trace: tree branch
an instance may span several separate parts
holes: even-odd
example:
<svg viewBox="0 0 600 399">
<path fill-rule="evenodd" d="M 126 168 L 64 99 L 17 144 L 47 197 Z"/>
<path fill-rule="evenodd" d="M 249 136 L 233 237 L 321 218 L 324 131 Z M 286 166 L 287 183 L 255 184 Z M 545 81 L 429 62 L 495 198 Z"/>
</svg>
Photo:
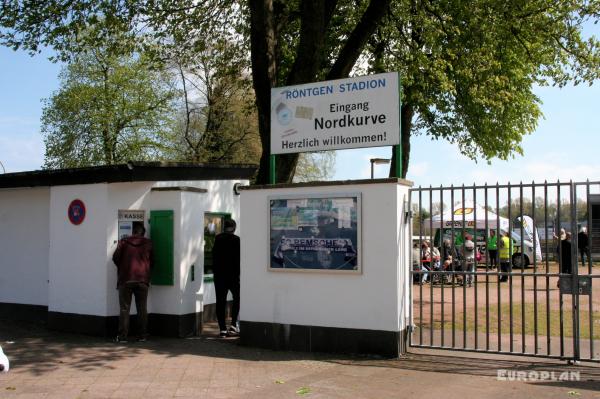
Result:
<svg viewBox="0 0 600 399">
<path fill-rule="evenodd" d="M 294 63 L 287 80 L 287 84 L 290 85 L 309 82 L 314 80 L 322 61 L 324 44 L 327 28 L 338 0 L 303 0 L 301 4 L 301 19 L 300 40 L 298 46 Z"/>
<path fill-rule="evenodd" d="M 182 83 L 184 94 L 184 101 L 186 113 L 186 117 L 184 135 L 184 139 L 190 148 L 193 148 L 193 145 L 189 137 L 190 117 L 190 112 L 189 105 L 188 94 L 185 76 L 182 67 L 180 63 L 178 63 L 178 66 Z"/>
<path fill-rule="evenodd" d="M 371 0 L 360 20 L 344 45 L 338 57 L 328 74 L 326 79 L 335 79 L 347 77 L 356 63 L 368 40 L 375 31 L 379 23 L 386 13 L 390 4 L 391 0 Z"/>
</svg>

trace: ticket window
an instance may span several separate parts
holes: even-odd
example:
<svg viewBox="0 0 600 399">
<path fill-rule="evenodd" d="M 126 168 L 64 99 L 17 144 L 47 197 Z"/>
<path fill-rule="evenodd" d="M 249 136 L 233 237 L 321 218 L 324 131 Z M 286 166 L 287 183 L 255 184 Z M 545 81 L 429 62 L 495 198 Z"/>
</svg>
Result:
<svg viewBox="0 0 600 399">
<path fill-rule="evenodd" d="M 204 278 L 206 282 L 212 281 L 213 277 L 212 250 L 216 236 L 224 231 L 224 221 L 231 218 L 231 214 L 227 213 L 214 212 L 204 213 Z"/>
<path fill-rule="evenodd" d="M 133 230 L 136 225 L 140 225 L 145 228 L 144 220 L 145 216 L 145 210 L 118 210 L 118 240 L 131 236 L 133 234 Z"/>
<path fill-rule="evenodd" d="M 151 279 L 152 285 L 163 285 L 174 286 L 174 210 L 150 210 L 149 228 L 146 233 L 146 237 L 152 239 L 153 253 L 153 265 Z M 118 236 L 119 240 L 133 235 L 133 231 L 136 226 L 142 226 L 146 228 L 145 219 L 147 213 L 143 210 L 118 210 Z"/>
</svg>

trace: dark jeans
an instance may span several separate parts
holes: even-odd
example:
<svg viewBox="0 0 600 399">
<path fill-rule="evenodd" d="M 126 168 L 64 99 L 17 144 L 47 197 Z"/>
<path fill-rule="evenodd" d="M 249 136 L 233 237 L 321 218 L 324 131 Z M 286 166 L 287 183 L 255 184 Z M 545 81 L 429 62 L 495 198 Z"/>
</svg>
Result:
<svg viewBox="0 0 600 399">
<path fill-rule="evenodd" d="M 582 266 L 585 266 L 585 258 L 587 258 L 587 248 L 579 248 L 579 252 L 580 252 Z"/>
<path fill-rule="evenodd" d="M 226 312 L 227 297 L 228 291 L 231 291 L 233 298 L 233 302 L 231 312 L 231 325 L 235 325 L 237 324 L 240 305 L 240 284 L 239 279 L 235 280 L 231 280 L 215 277 L 216 305 L 216 314 L 220 330 L 222 331 L 226 330 L 226 322 L 225 318 Z"/>
<path fill-rule="evenodd" d="M 504 260 L 500 259 L 501 274 L 500 281 L 507 281 L 509 277 L 508 275 L 512 270 L 511 260 Z"/>
<path fill-rule="evenodd" d="M 489 257 L 489 263 L 490 267 L 497 267 L 497 250 L 494 250 L 490 249 L 489 251 L 488 249 Z"/>
<path fill-rule="evenodd" d="M 123 338 L 127 338 L 129 331 L 129 318 L 132 295 L 135 297 L 135 301 L 137 312 L 138 333 L 140 337 L 147 337 L 147 322 L 148 318 L 147 311 L 147 300 L 149 287 L 145 283 L 139 282 L 129 282 L 119 287 L 119 303 L 120 307 L 119 322 L 119 330 L 118 335 Z"/>
</svg>

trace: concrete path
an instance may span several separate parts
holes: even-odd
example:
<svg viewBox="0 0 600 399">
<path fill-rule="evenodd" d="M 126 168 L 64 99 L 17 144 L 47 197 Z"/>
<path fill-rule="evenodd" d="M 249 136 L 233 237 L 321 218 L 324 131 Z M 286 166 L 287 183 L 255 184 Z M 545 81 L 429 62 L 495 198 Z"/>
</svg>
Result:
<svg viewBox="0 0 600 399">
<path fill-rule="evenodd" d="M 500 356 L 475 357 L 469 353 L 416 351 L 400 359 L 386 359 L 289 352 L 275 352 L 238 346 L 236 339 L 221 340 L 211 336 L 193 339 L 173 339 L 155 338 L 145 343 L 115 344 L 100 338 L 49 332 L 41 325 L 18 323 L 0 319 L 0 343 L 11 360 L 11 372 L 0 376 L 0 398 L 314 398 L 469 398 L 473 397 L 522 398 L 600 398 L 600 366 L 593 364 L 568 366 L 563 362 L 534 360 L 527 358 Z M 497 378 L 497 369 L 524 372 L 529 377 L 546 372 L 556 380 L 536 381 L 504 381 Z M 564 371 L 579 372 L 580 381 L 557 381 Z"/>
</svg>

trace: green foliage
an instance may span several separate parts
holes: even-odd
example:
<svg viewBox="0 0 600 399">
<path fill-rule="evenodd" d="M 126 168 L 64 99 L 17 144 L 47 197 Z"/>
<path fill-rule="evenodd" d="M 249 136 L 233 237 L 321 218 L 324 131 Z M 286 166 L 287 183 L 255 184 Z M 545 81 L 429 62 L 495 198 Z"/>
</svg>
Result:
<svg viewBox="0 0 600 399">
<path fill-rule="evenodd" d="M 214 41 L 207 39 L 202 50 L 198 52 L 193 60 L 180 59 L 176 63 L 182 95 L 178 105 L 180 109 L 179 117 L 173 128 L 171 156 L 175 158 L 198 162 L 258 163 L 261 149 L 258 132 L 254 93 L 252 92 L 251 81 L 245 74 L 248 61 L 243 52 L 239 51 L 239 44 L 227 41 L 217 37 Z"/>
<path fill-rule="evenodd" d="M 45 101 L 42 118 L 42 129 L 46 147 L 45 168 L 61 168 L 113 164 L 130 160 L 147 160 L 159 158 L 165 144 L 166 132 L 172 118 L 171 106 L 175 93 L 169 77 L 164 71 L 152 69 L 153 65 L 144 55 L 128 56 L 115 56 L 103 50 L 96 50 L 80 54 L 60 74 L 61 88 Z"/>
<path fill-rule="evenodd" d="M 335 171 L 336 152 L 332 151 L 326 151 L 324 152 L 302 153 L 299 157 L 293 182 L 324 181 L 332 178 Z"/>
<path fill-rule="evenodd" d="M 370 70 L 383 69 L 400 71 L 403 88 L 403 103 L 415 110 L 414 132 L 429 135 L 434 139 L 444 139 L 457 144 L 464 154 L 474 159 L 508 158 L 515 153 L 522 154 L 521 142 L 523 135 L 533 132 L 541 115 L 539 99 L 533 93 L 533 86 L 551 84 L 562 86 L 568 83 L 593 82 L 600 75 L 600 55 L 596 38 L 584 39 L 581 32 L 585 22 L 597 19 L 600 6 L 599 2 L 533 0 L 518 2 L 499 0 L 480 0 L 467 2 L 445 1 L 437 2 L 404 0 L 394 2 L 389 19 L 371 42 Z"/>
<path fill-rule="evenodd" d="M 266 45 L 257 56 L 270 60 L 252 66 L 263 150 L 260 176 L 264 181 L 268 164 L 268 91 L 271 85 L 284 85 L 347 75 L 352 65 L 354 73 L 396 70 L 400 72 L 403 89 L 403 154 L 406 164 L 410 153 L 410 134 L 422 134 L 456 143 L 462 152 L 473 159 L 507 158 L 522 153 L 522 137 L 533 132 L 541 115 L 539 99 L 532 93 L 535 85 L 592 83 L 600 75 L 600 56 L 597 38 L 584 38 L 581 31 L 586 23 L 596 22 L 600 13 L 600 2 L 584 0 L 533 0 L 521 1 L 487 0 L 462 1 L 399 0 L 395 1 L 349 0 L 310 2 L 273 0 L 273 10 L 251 14 L 262 7 L 260 1 L 210 0 L 191 2 L 182 0 L 138 1 L 81 0 L 69 2 L 49 0 L 32 5 L 18 0 L 5 0 L 0 12 L 0 44 L 37 52 L 42 45 L 54 48 L 61 59 L 70 59 L 91 48 L 105 47 L 113 54 L 129 54 L 135 49 L 149 55 L 156 61 L 176 60 L 188 72 L 198 65 L 198 56 L 205 53 L 224 54 L 218 67 L 248 71 L 252 32 L 263 32 Z M 196 113 L 194 145 L 207 138 L 208 116 Z M 291 179 L 298 159 L 288 156 L 279 158 L 278 170 L 285 170 L 282 177 Z M 371 7 L 377 17 L 362 21 Z M 264 44 L 254 36 L 254 45 Z M 354 52 L 344 50 L 357 50 L 361 57 L 357 59 Z M 216 109 L 210 104 L 207 115 Z M 387 16 L 380 18 L 382 8 Z M 370 40 L 365 48 L 363 38 Z M 212 87 L 223 87 L 222 81 Z M 217 134 L 209 140 L 220 140 Z"/>
<path fill-rule="evenodd" d="M 209 97 L 190 98 L 190 93 L 181 100 L 179 115 L 171 132 L 170 139 L 173 145 L 169 149 L 168 156 L 175 159 L 197 162 L 238 163 L 258 164 L 261 148 L 258 133 L 256 113 L 252 103 L 253 93 L 247 88 L 229 92 L 224 90 L 224 82 L 214 87 Z M 193 79 L 189 74 L 184 80 Z"/>
<path fill-rule="evenodd" d="M 66 2 L 59 0 L 50 0 L 34 3 L 17 0 L 3 0 L 0 15 L 0 43 L 14 49 L 24 49 L 35 55 L 44 46 L 53 48 L 56 52 L 56 59 L 70 61 L 86 50 L 94 48 L 104 48 L 113 54 L 130 54 L 135 50 L 152 55 L 155 60 L 169 60 L 173 54 L 193 56 L 194 52 L 203 48 L 205 38 L 210 34 L 221 36 L 235 34 L 241 27 L 239 20 L 240 6 L 236 0 L 205 0 L 193 3 L 185 0 L 151 1 L 80 0 Z"/>
</svg>

